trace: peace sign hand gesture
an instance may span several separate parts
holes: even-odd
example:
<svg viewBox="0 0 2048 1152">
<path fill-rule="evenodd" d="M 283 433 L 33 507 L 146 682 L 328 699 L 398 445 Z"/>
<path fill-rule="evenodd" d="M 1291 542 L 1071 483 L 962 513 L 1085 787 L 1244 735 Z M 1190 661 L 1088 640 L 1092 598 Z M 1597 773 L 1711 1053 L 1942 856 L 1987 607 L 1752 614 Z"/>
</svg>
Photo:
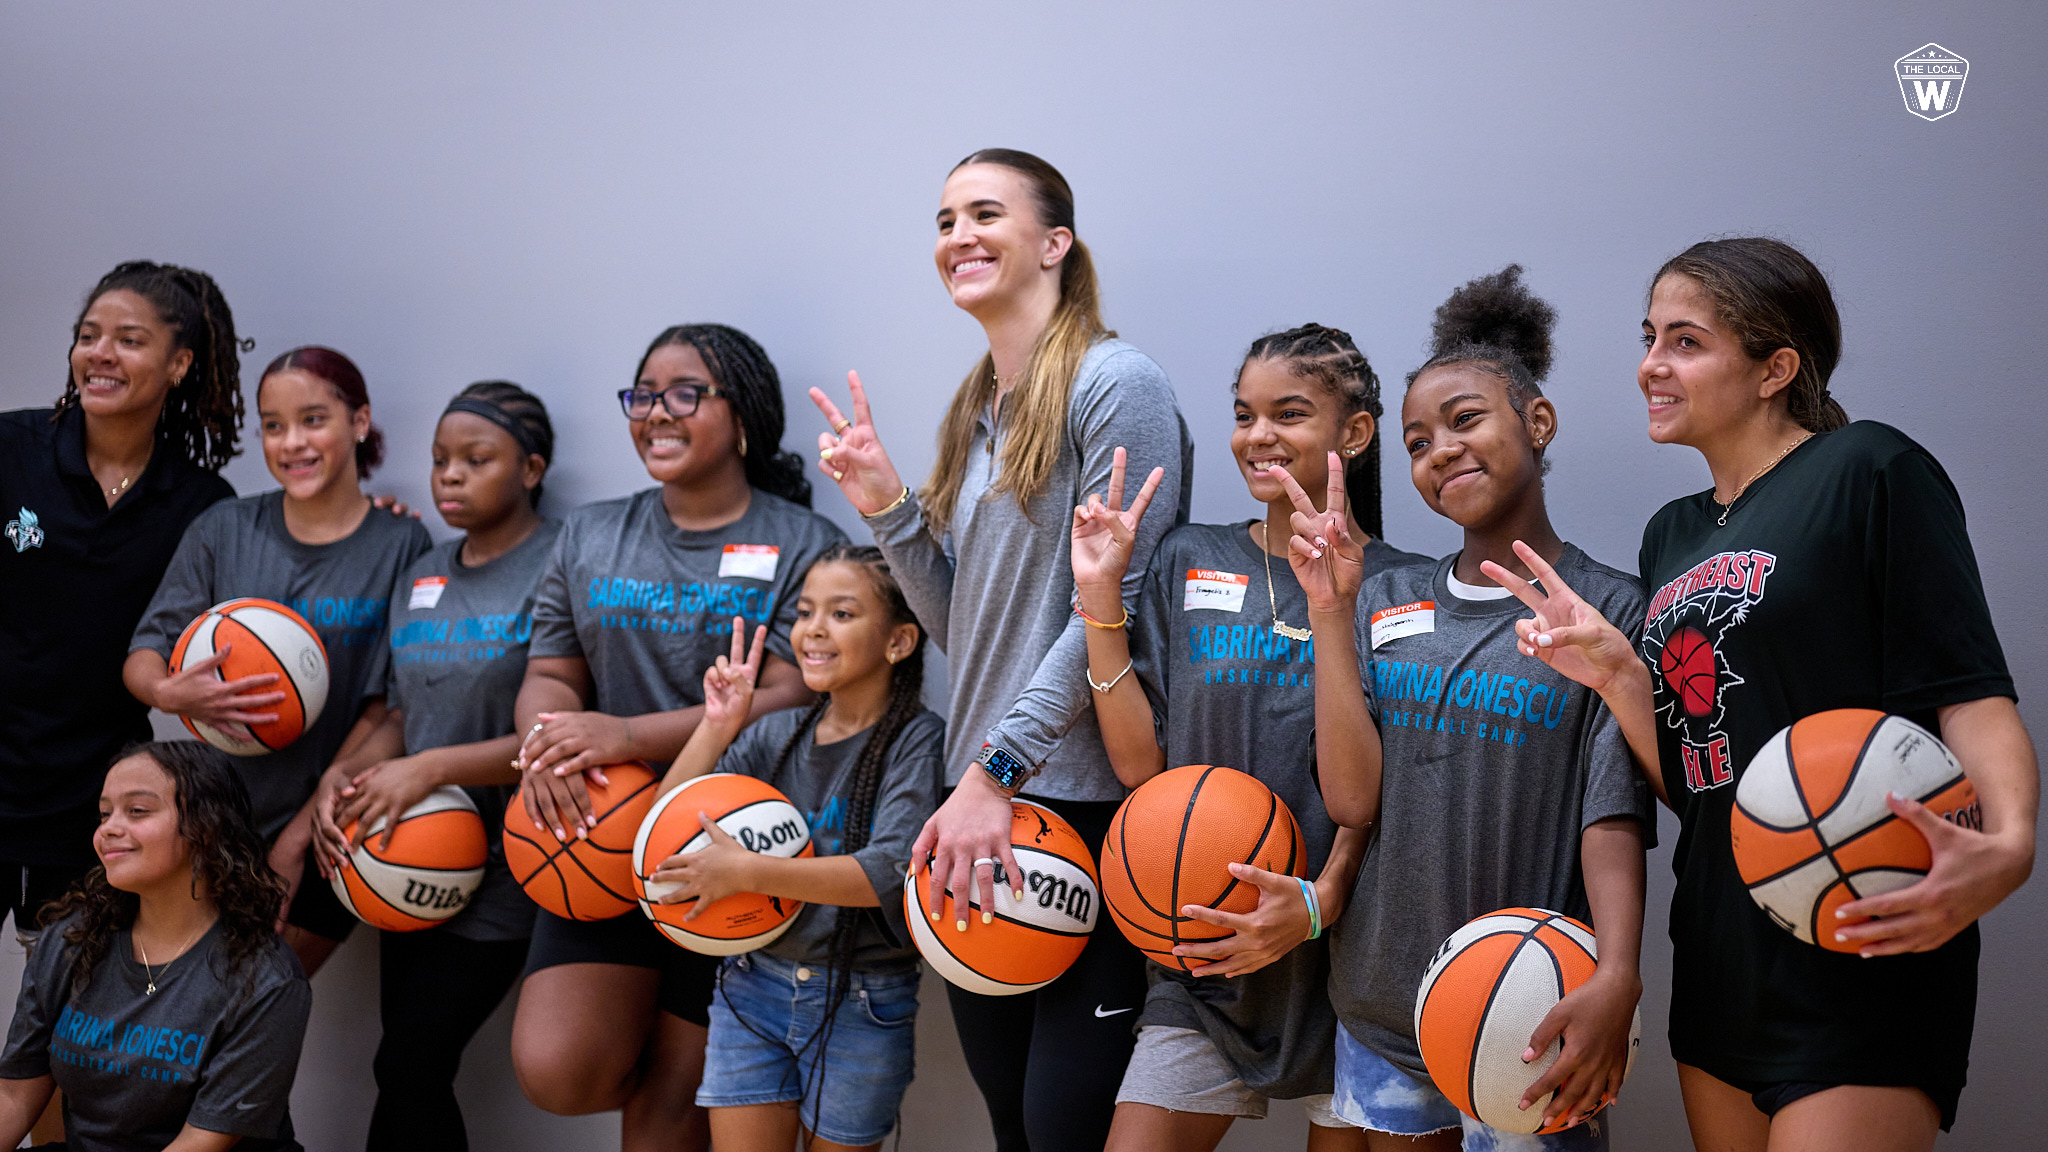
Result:
<svg viewBox="0 0 2048 1152">
<path fill-rule="evenodd" d="M 1290 519 L 1294 533 L 1289 543 L 1288 562 L 1305 593 L 1312 614 L 1353 613 L 1364 576 L 1364 547 L 1351 537 L 1343 467 L 1338 452 L 1328 452 L 1328 481 L 1324 511 L 1318 511 L 1304 490 L 1283 467 L 1270 467 L 1267 475 L 1278 478 L 1296 510 Z"/>
<path fill-rule="evenodd" d="M 1538 658 L 1565 676 L 1604 696 L 1616 677 L 1640 663 L 1630 639 L 1576 593 L 1534 549 L 1518 539 L 1512 547 L 1542 585 L 1540 590 L 1493 561 L 1483 561 L 1480 570 L 1513 593 L 1535 616 L 1517 622 L 1518 647 L 1523 655 Z"/>
<path fill-rule="evenodd" d="M 704 724 L 734 736 L 745 726 L 762 663 L 767 627 L 757 625 L 750 648 L 746 643 L 745 619 L 735 616 L 732 621 L 731 655 L 720 655 L 704 674 Z"/>
<path fill-rule="evenodd" d="M 858 512 L 869 517 L 892 505 L 903 494 L 904 486 L 874 428 L 870 408 L 858 373 L 849 371 L 848 378 L 854 417 L 849 421 L 820 388 L 809 388 L 809 395 L 834 430 L 819 435 L 820 470 L 833 480 Z"/>
<path fill-rule="evenodd" d="M 1122 507 L 1126 474 L 1126 450 L 1121 447 L 1115 449 L 1107 495 L 1090 493 L 1085 504 L 1075 507 L 1071 535 L 1070 558 L 1075 581 L 1085 609 L 1095 615 L 1095 604 L 1116 615 L 1112 606 L 1122 603 L 1121 585 L 1135 548 L 1135 531 L 1164 476 L 1163 466 L 1154 468 L 1126 511 Z"/>
</svg>

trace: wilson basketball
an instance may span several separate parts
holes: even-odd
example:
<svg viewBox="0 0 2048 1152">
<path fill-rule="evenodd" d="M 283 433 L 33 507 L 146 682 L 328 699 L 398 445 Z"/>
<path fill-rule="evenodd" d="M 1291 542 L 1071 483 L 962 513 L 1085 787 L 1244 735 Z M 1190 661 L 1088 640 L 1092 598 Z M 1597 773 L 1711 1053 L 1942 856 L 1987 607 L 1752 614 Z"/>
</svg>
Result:
<svg viewBox="0 0 2048 1152">
<path fill-rule="evenodd" d="M 415 931 L 433 927 L 465 908 L 482 881 L 488 841 L 480 814 L 467 793 L 455 786 L 440 787 L 399 816 L 389 847 L 381 847 L 384 819 L 373 824 L 363 844 L 352 850 L 349 867 L 336 869 L 331 884 L 341 903 L 366 924 L 388 931 Z M 357 825 L 353 822 L 344 832 L 353 840 Z"/>
<path fill-rule="evenodd" d="M 526 812 L 523 795 L 515 795 L 505 813 L 503 839 L 507 861 L 513 875 L 534 902 L 559 917 L 588 921 L 610 919 L 632 910 L 636 903 L 632 863 L 633 842 L 640 825 L 652 805 L 656 774 L 643 764 L 637 762 L 604 766 L 608 785 L 599 785 L 585 778 L 597 824 L 584 839 L 571 834 L 567 844 L 557 841 L 552 831 L 535 825 Z"/>
<path fill-rule="evenodd" d="M 1917 881 L 1931 868 L 1931 850 L 1922 832 L 1892 814 L 1886 802 L 1887 791 L 1916 799 L 1943 819 L 1975 829 L 1983 822 L 1975 791 L 1953 755 L 1936 736 L 1911 721 L 1874 710 L 1840 709 L 1810 715 L 1776 734 L 1753 758 L 1738 782 L 1730 823 L 1734 859 L 1753 900 L 1777 923 L 1802 940 L 1838 952 L 1856 952 L 1857 944 L 1836 942 L 1835 930 L 1868 919 L 1837 920 L 1834 909 L 1846 902 L 1899 889 Z"/>
<path fill-rule="evenodd" d="M 667 905 L 655 902 L 677 885 L 651 880 L 652 873 L 673 855 L 698 852 L 711 845 L 710 835 L 702 829 L 701 812 L 748 850 L 785 858 L 811 857 L 814 852 L 806 819 L 781 791 L 757 778 L 741 774 L 713 773 L 693 778 L 661 797 L 641 824 L 632 853 L 633 882 L 640 907 L 666 937 L 690 950 L 711 955 L 734 955 L 760 948 L 786 933 L 804 902 L 754 893 L 735 893 L 711 902 L 692 921 L 683 919 L 700 903 L 694 898 Z"/>
<path fill-rule="evenodd" d="M 1659 656 L 1659 667 L 1668 687 L 1677 697 L 1687 716 L 1704 717 L 1712 708 L 1715 699 L 1716 667 L 1714 650 L 1704 635 L 1693 627 L 1680 627 L 1666 642 Z"/>
<path fill-rule="evenodd" d="M 1093 854 L 1068 822 L 1046 806 L 1013 799 L 1011 841 L 1014 857 L 1025 875 L 1016 886 L 998 864 L 991 923 L 982 923 L 979 893 L 970 894 L 965 916 L 959 913 L 950 887 L 942 893 L 942 922 L 934 925 L 928 913 L 932 879 L 928 863 L 913 861 L 903 890 L 904 914 L 921 957 L 942 977 L 963 989 L 985 995 L 1013 995 L 1040 989 L 1064 973 L 1078 958 L 1096 924 L 1099 887 Z M 956 918 L 969 922 L 965 932 L 954 929 Z M 1021 902 L 1012 895 L 1017 887 L 1024 892 Z"/>
<path fill-rule="evenodd" d="M 1251 912 L 1257 905 L 1260 889 L 1233 876 L 1227 866 L 1234 862 L 1249 863 L 1266 871 L 1298 876 L 1306 869 L 1304 842 L 1292 812 L 1278 796 L 1252 776 L 1223 766 L 1192 765 L 1171 769 L 1145 782 L 1128 797 L 1113 818 L 1103 849 L 1103 898 L 1114 922 L 1131 942 L 1160 964 L 1185 970 L 1205 962 L 1173 956 L 1175 944 L 1204 942 L 1231 934 L 1226 930 L 1183 915 L 1181 909 L 1192 904 L 1237 913 Z"/>
<path fill-rule="evenodd" d="M 181 718 L 189 731 L 215 747 L 237 756 L 259 756 L 288 746 L 319 718 L 328 693 L 329 671 L 324 645 L 305 619 L 284 604 L 257 598 L 227 600 L 206 610 L 186 628 L 175 643 L 168 665 L 174 675 L 188 663 L 202 661 L 225 649 L 229 655 L 212 673 L 216 679 L 233 680 L 266 673 L 277 674 L 278 682 L 258 692 L 283 691 L 286 699 L 261 710 L 277 714 L 277 720 L 261 724 L 228 723 L 219 726 Z"/>
<path fill-rule="evenodd" d="M 1568 1116 L 1545 1128 L 1540 1122 L 1551 1097 L 1547 1093 L 1525 1111 L 1518 1107 L 1522 1094 L 1555 1062 L 1562 1048 L 1558 1038 L 1526 1065 L 1521 1058 L 1538 1026 L 1559 1000 L 1589 979 L 1597 966 L 1594 932 L 1577 920 L 1542 909 L 1508 908 L 1479 917 L 1454 932 L 1437 951 L 1418 989 L 1414 1025 L 1423 1060 L 1437 1088 L 1462 1112 L 1502 1131 L 1523 1134 L 1564 1130 Z M 1627 1072 L 1632 1070 L 1639 1044 L 1640 1009 L 1632 1022 Z"/>
</svg>

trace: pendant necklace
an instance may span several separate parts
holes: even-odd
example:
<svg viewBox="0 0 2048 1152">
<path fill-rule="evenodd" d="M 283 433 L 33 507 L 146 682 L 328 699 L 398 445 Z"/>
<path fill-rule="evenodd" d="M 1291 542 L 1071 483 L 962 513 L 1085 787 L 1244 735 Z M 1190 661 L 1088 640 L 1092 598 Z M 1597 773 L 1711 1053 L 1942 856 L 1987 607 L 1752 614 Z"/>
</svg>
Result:
<svg viewBox="0 0 2048 1152">
<path fill-rule="evenodd" d="M 1727 502 L 1723 503 L 1717 497 L 1713 497 L 1716 503 L 1722 503 L 1722 510 L 1716 525 L 1725 526 L 1734 503 L 1738 501 L 1749 486 L 1773 468 L 1795 449 L 1812 437 L 1814 432 L 1805 431 L 1777 456 L 1740 485 Z"/>
<path fill-rule="evenodd" d="M 108 498 L 116 498 L 129 487 L 132 477 L 124 477 L 118 486 L 110 487 L 107 491 Z"/>
<path fill-rule="evenodd" d="M 153 995 L 157 988 L 145 949 L 139 939 L 135 937 L 135 945 L 145 969 L 146 982 L 145 995 Z M 190 939 L 186 945 L 165 965 L 166 969 L 199 939 L 212 925 L 208 925 Z"/>
<path fill-rule="evenodd" d="M 1268 584 L 1269 605 L 1273 618 L 1273 632 L 1297 641 L 1306 642 L 1311 641 L 1313 634 L 1312 629 L 1293 627 L 1280 620 L 1277 615 L 1277 600 L 1274 592 L 1269 543 L 1268 525 L 1261 521 L 1261 551 L 1265 561 L 1265 572 Z"/>
</svg>

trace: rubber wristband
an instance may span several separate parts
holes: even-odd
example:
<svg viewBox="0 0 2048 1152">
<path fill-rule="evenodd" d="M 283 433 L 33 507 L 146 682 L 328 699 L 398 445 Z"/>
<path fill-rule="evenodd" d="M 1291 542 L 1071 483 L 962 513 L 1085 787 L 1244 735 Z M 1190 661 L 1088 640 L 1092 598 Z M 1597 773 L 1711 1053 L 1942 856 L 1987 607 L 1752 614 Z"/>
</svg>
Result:
<svg viewBox="0 0 2048 1152">
<path fill-rule="evenodd" d="M 1104 630 L 1116 630 L 1125 628 L 1129 621 L 1130 615 L 1127 606 L 1124 610 L 1123 618 L 1115 623 L 1104 623 L 1093 618 L 1083 609 L 1077 605 L 1073 610 L 1087 625 Z"/>
<path fill-rule="evenodd" d="M 899 496 L 887 506 L 872 513 L 861 513 L 863 519 L 870 520 L 886 515 L 904 504 L 910 497 L 912 493 L 910 488 L 906 485 Z"/>
<path fill-rule="evenodd" d="M 1315 940 L 1322 934 L 1323 928 L 1319 905 L 1319 898 L 1313 883 L 1306 879 L 1297 877 L 1297 881 L 1301 887 L 1305 903 L 1310 916 L 1311 928 L 1308 940 Z"/>
</svg>

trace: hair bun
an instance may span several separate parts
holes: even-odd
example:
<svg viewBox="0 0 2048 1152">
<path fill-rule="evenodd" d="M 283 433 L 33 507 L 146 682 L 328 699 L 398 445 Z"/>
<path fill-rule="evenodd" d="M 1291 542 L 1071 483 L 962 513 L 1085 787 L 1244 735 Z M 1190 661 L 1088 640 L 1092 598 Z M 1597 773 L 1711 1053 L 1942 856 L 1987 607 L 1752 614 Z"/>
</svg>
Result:
<svg viewBox="0 0 2048 1152">
<path fill-rule="evenodd" d="M 1432 360 L 1467 346 L 1498 348 L 1515 354 L 1536 381 L 1545 379 L 1553 361 L 1552 331 L 1556 321 L 1556 311 L 1521 282 L 1523 268 L 1513 263 L 1498 272 L 1475 278 L 1452 293 L 1435 311 L 1432 329 Z"/>
</svg>

